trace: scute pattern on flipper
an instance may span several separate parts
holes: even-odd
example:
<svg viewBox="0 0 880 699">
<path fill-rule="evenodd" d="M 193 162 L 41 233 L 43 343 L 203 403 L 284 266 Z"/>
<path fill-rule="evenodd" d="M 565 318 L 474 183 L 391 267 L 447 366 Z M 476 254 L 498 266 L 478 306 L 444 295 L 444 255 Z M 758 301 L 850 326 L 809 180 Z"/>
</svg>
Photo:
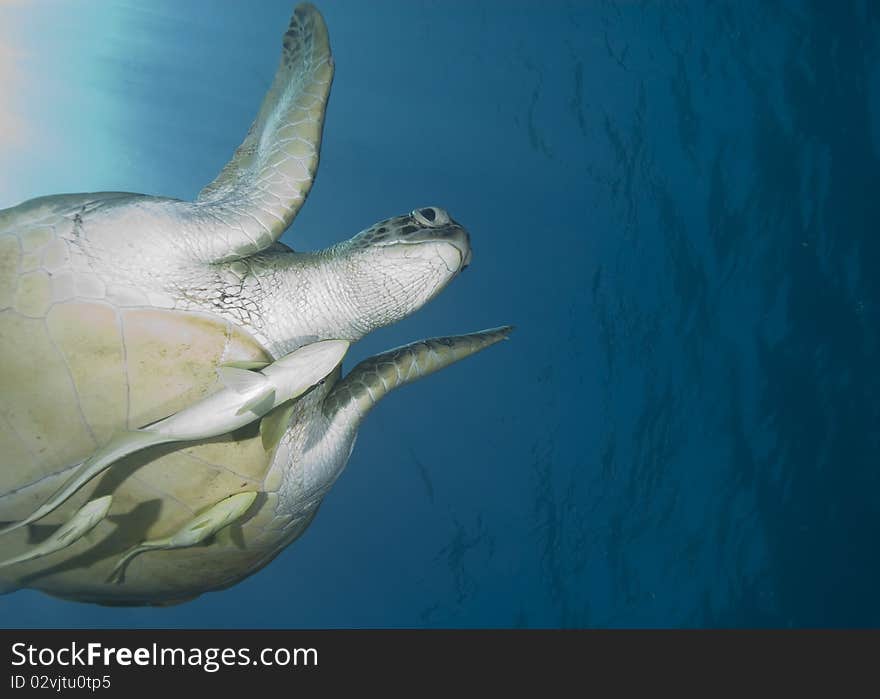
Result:
<svg viewBox="0 0 880 699">
<path fill-rule="evenodd" d="M 230 249 L 223 252 L 216 246 L 214 260 L 232 260 L 262 250 L 276 241 L 293 220 L 311 188 L 318 165 L 325 109 L 333 77 L 333 64 L 327 30 L 320 13 L 308 3 L 297 7 L 283 40 L 281 61 L 274 80 L 246 137 L 217 178 L 200 192 L 196 206 L 203 208 L 203 213 L 229 222 L 232 228 L 228 242 Z"/>
</svg>

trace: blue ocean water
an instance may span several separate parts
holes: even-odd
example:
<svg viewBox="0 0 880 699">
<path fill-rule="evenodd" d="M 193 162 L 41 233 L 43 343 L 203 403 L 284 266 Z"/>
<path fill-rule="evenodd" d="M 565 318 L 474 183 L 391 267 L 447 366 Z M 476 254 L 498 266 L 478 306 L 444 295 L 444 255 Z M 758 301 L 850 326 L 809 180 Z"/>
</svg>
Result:
<svg viewBox="0 0 880 699">
<path fill-rule="evenodd" d="M 73 604 L 25 590 L 0 597 L 0 625 L 118 627 L 545 627 L 878 626 L 880 502 L 880 235 L 880 8 L 872 2 L 602 2 L 321 0 L 337 63 L 319 174 L 307 205 L 283 239 L 297 249 L 320 249 L 381 219 L 428 203 L 445 207 L 472 232 L 474 264 L 432 303 L 399 325 L 377 331 L 352 349 L 352 361 L 418 338 L 514 323 L 512 340 L 389 396 L 366 420 L 351 461 L 307 533 L 262 571 L 232 588 L 171 608 L 124 609 Z M 273 75 L 292 2 L 62 2 L 0 3 L 0 132 L 0 207 L 46 193 L 114 189 L 191 198 L 216 174 L 243 136 Z"/>
</svg>

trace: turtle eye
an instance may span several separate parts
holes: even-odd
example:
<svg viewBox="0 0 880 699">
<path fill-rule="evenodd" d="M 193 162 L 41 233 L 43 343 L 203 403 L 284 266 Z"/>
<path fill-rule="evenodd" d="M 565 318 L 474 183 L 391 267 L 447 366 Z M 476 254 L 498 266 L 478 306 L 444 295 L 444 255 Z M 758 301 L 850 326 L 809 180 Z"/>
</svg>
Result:
<svg viewBox="0 0 880 699">
<path fill-rule="evenodd" d="M 423 208 L 414 210 L 412 213 L 413 218 L 420 224 L 426 227 L 437 227 L 445 225 L 449 223 L 449 218 L 447 213 L 442 209 L 435 207 L 425 207 Z"/>
</svg>

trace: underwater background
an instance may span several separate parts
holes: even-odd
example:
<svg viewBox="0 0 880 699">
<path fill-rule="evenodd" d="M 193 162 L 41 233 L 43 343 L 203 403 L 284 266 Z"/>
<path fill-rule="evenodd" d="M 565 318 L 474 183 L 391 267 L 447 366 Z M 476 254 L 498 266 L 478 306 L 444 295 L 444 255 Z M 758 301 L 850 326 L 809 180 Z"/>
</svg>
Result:
<svg viewBox="0 0 880 699">
<path fill-rule="evenodd" d="M 28 590 L 0 597 L 0 625 L 7 627 L 533 627 L 880 626 L 880 187 L 880 4 L 864 2 L 608 2 L 320 0 L 337 62 L 319 173 L 305 208 L 282 240 L 301 250 L 327 247 L 386 217 L 431 204 L 445 207 L 472 233 L 474 264 L 427 308 L 355 345 L 345 364 L 421 337 L 467 332 L 510 322 L 518 327 L 509 341 L 389 396 L 366 420 L 351 460 L 308 531 L 266 568 L 232 588 L 170 608 L 110 608 L 65 602 Z M 219 170 L 245 135 L 275 70 L 293 2 L 0 0 L 0 208 L 40 194 L 110 189 L 192 198 Z"/>
</svg>

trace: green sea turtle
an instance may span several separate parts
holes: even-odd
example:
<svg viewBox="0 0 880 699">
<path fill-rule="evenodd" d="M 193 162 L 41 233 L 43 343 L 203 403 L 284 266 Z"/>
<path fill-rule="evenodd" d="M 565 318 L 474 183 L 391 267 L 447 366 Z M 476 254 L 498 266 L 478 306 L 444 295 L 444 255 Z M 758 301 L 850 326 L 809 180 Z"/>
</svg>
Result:
<svg viewBox="0 0 880 699">
<path fill-rule="evenodd" d="M 391 388 L 421 377 L 508 336 L 509 328 L 418 342 L 364 361 L 343 377 L 339 361 L 350 343 L 411 313 L 436 295 L 471 261 L 469 234 L 440 207 L 425 207 L 379 222 L 345 242 L 316 253 L 295 252 L 277 241 L 305 200 L 317 167 L 324 111 L 333 73 L 327 30 L 315 7 L 298 5 L 284 38 L 280 67 L 249 134 L 217 178 L 192 202 L 125 193 L 70 194 L 37 198 L 0 212 L 0 533 L 0 591 L 32 587 L 60 597 L 109 604 L 170 604 L 233 584 L 265 565 L 308 526 L 322 499 L 348 461 L 360 421 L 373 404 Z"/>
</svg>

